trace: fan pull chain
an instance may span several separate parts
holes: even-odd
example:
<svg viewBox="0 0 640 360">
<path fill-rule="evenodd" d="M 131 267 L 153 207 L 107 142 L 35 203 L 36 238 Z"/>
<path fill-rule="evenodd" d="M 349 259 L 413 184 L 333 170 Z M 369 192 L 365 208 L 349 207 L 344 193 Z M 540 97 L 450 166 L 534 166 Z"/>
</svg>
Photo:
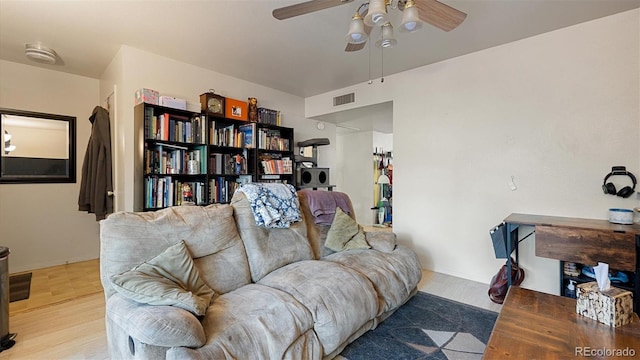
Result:
<svg viewBox="0 0 640 360">
<path fill-rule="evenodd" d="M 368 83 L 370 86 L 373 82 L 373 81 L 371 77 L 371 45 L 368 45 L 369 59 L 369 65 L 368 72 L 369 78 Z"/>
<path fill-rule="evenodd" d="M 384 81 L 384 47 L 381 47 L 381 83 L 385 82 Z"/>
</svg>

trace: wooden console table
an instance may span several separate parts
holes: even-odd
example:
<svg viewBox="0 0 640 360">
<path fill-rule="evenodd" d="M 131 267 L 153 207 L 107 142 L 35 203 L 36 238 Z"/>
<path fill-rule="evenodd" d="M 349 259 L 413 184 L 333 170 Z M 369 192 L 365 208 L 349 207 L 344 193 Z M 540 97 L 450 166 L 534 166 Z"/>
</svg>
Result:
<svg viewBox="0 0 640 360">
<path fill-rule="evenodd" d="M 513 232 L 520 225 L 535 226 L 536 242 L 535 246 L 536 256 L 591 265 L 595 265 L 599 262 L 605 262 L 612 269 L 634 272 L 633 280 L 634 308 L 636 312 L 640 311 L 640 278 L 639 274 L 640 240 L 640 224 L 626 225 L 613 224 L 605 220 L 587 219 L 523 214 L 513 213 L 504 220 L 505 225 L 507 254 L 511 253 L 512 236 L 517 236 L 517 232 Z M 507 257 L 507 262 L 510 267 L 511 258 Z M 516 252 L 519 243 L 515 240 Z M 511 285 L 511 279 L 507 282 Z"/>
<path fill-rule="evenodd" d="M 636 313 L 631 323 L 616 328 L 605 325 L 576 313 L 576 299 L 542 293 L 514 286 L 509 290 L 486 347 L 483 359 L 536 359 L 611 358 L 631 359 L 640 357 L 640 321 Z M 628 355 L 632 350 L 634 355 L 616 356 L 614 352 L 626 350 Z M 610 351 L 607 357 L 605 351 Z"/>
</svg>

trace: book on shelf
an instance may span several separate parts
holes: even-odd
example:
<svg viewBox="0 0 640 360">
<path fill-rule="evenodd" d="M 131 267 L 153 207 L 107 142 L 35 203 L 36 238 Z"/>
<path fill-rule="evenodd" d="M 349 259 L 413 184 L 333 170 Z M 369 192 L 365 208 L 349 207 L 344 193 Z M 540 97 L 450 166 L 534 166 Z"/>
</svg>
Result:
<svg viewBox="0 0 640 360">
<path fill-rule="evenodd" d="M 277 174 L 281 174 L 285 175 L 292 174 L 292 161 L 290 157 L 282 157 L 281 154 L 262 154 L 260 158 L 260 163 L 262 167 L 262 174 L 267 175 Z"/>
<path fill-rule="evenodd" d="M 170 200 L 168 194 L 172 193 L 171 192 L 171 179 L 167 177 L 151 177 L 146 179 L 146 192 L 145 207 L 150 208 L 157 208 L 162 207 L 171 206 Z"/>
<path fill-rule="evenodd" d="M 240 147 L 247 148 L 255 148 L 254 131 L 255 133 L 255 124 L 251 123 L 239 126 L 238 130 L 241 134 L 241 138 Z"/>
<path fill-rule="evenodd" d="M 258 149 L 268 150 L 289 151 L 290 149 L 290 142 L 288 138 L 281 136 L 281 131 L 276 129 L 260 129 L 258 133 L 259 139 Z"/>
<path fill-rule="evenodd" d="M 184 147 L 168 144 L 157 143 L 151 149 L 145 143 L 145 174 L 165 174 L 169 175 L 176 174 L 201 174 L 205 173 L 205 164 L 204 160 L 206 153 L 203 148 L 197 148 L 191 149 Z M 198 161 L 195 164 L 191 161 Z M 193 166 L 190 168 L 190 161 Z"/>
<path fill-rule="evenodd" d="M 260 180 L 260 182 L 267 183 L 278 183 L 287 184 L 290 182 L 286 179 L 282 179 L 278 177 L 279 178 L 265 178 Z"/>
<path fill-rule="evenodd" d="M 247 159 L 245 154 L 213 153 L 209 155 L 209 173 L 217 175 L 239 175 L 248 173 Z"/>
<path fill-rule="evenodd" d="M 281 122 L 281 115 L 280 111 L 264 108 L 258 108 L 258 123 L 270 124 L 280 126 Z"/>
<path fill-rule="evenodd" d="M 156 125 L 155 124 L 157 119 L 154 115 L 154 109 L 151 107 L 144 107 L 144 122 L 143 120 L 144 127 L 144 139 L 155 139 L 155 134 L 154 130 Z"/>
<path fill-rule="evenodd" d="M 206 119 L 198 114 L 191 117 L 167 113 L 155 114 L 153 107 L 145 107 L 144 114 L 144 133 L 145 139 L 156 140 L 170 141 L 186 143 L 195 143 L 200 144 L 204 143 L 206 127 Z"/>
<path fill-rule="evenodd" d="M 212 145 L 229 147 L 246 148 L 255 148 L 255 138 L 254 134 L 255 130 L 255 125 L 252 123 L 241 125 L 237 125 L 233 124 L 216 128 L 216 123 L 212 122 L 210 129 L 210 144 Z"/>
<path fill-rule="evenodd" d="M 215 128 L 215 122 L 214 125 L 211 129 L 210 138 L 210 144 L 212 145 L 230 147 L 234 147 L 237 133 L 237 130 L 234 125 L 230 125 L 223 127 L 219 128 Z"/>
<path fill-rule="evenodd" d="M 209 187 L 209 203 L 227 203 L 231 201 L 233 194 L 241 184 L 238 180 L 239 178 L 235 180 L 222 177 L 217 177 L 210 180 Z"/>
<path fill-rule="evenodd" d="M 144 206 L 149 209 L 192 204 L 205 204 L 205 183 L 201 181 L 182 181 L 173 179 L 170 177 L 160 177 L 155 176 L 146 178 L 145 183 L 145 201 Z"/>
<path fill-rule="evenodd" d="M 188 182 L 176 181 L 174 188 L 175 190 L 174 197 L 176 201 L 175 205 L 179 206 L 190 205 L 197 205 L 204 204 L 205 186 L 205 182 Z"/>
<path fill-rule="evenodd" d="M 185 142 L 192 142 L 184 136 L 187 131 L 183 128 L 188 125 L 184 122 L 188 121 L 188 118 L 184 116 L 174 115 L 167 113 L 163 113 L 158 117 L 159 126 L 157 129 L 157 134 L 155 139 L 160 140 L 168 141 Z"/>
</svg>

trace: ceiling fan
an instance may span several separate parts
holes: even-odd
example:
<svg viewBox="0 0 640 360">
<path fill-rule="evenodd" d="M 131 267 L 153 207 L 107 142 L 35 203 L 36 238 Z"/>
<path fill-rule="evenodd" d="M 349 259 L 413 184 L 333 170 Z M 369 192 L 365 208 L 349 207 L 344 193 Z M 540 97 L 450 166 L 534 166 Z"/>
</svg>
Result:
<svg viewBox="0 0 640 360">
<path fill-rule="evenodd" d="M 401 31 L 406 32 L 413 32 L 419 30 L 424 22 L 437 27 L 445 31 L 451 31 L 463 22 L 467 14 L 436 0 L 365 0 L 352 17 L 347 36 L 347 44 L 345 51 L 357 51 L 364 48 L 372 30 L 376 26 L 381 28 L 382 35 L 380 40 L 375 45 L 385 48 L 394 46 L 397 42 L 393 35 L 393 27 L 388 17 L 387 8 L 396 9 L 403 12 Z M 349 3 L 354 0 L 312 0 L 273 10 L 272 14 L 278 21 L 306 14 Z"/>
</svg>

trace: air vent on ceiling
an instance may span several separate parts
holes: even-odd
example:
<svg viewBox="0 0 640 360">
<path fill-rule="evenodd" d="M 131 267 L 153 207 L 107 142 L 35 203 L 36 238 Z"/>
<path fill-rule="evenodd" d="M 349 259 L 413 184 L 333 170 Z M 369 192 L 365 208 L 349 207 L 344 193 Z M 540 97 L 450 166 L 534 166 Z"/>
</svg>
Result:
<svg viewBox="0 0 640 360">
<path fill-rule="evenodd" d="M 355 93 L 350 93 L 343 95 L 337 96 L 333 98 L 333 106 L 338 106 L 355 102 Z"/>
</svg>

